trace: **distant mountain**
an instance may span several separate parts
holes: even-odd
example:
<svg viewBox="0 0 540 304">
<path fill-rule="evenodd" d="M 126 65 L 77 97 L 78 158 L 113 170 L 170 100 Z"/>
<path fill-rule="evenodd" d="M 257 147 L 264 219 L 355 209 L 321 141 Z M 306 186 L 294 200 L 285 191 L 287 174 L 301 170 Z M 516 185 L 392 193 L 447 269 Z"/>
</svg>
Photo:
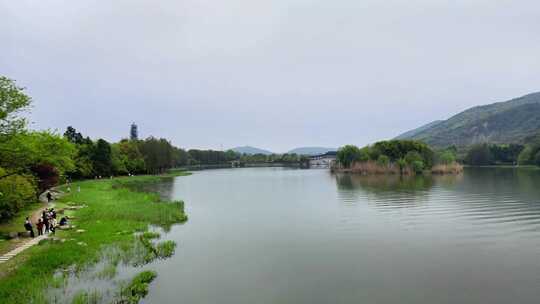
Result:
<svg viewBox="0 0 540 304">
<path fill-rule="evenodd" d="M 301 147 L 288 151 L 287 153 L 291 154 L 306 155 L 315 155 L 322 154 L 326 153 L 330 151 L 337 151 L 337 149 L 335 148 L 315 147 Z"/>
<path fill-rule="evenodd" d="M 540 132 L 540 91 L 507 101 L 481 106 L 474 107 L 464 111 L 446 120 L 422 127 L 405 133 L 398 137 L 402 139 L 410 139 L 421 140 L 431 145 L 438 147 L 443 147 L 452 145 L 461 146 L 465 146 L 477 143 L 489 142 L 490 143 L 520 143 L 524 142 L 525 138 L 532 136 Z"/>
<path fill-rule="evenodd" d="M 442 120 L 436 120 L 420 127 L 406 132 L 397 136 L 395 139 L 405 139 L 413 137 L 418 134 L 424 131 L 433 127 L 442 122 L 444 121 Z"/>
<path fill-rule="evenodd" d="M 240 147 L 237 147 L 230 149 L 238 153 L 244 154 L 248 154 L 252 155 L 255 154 L 259 154 L 270 155 L 274 153 L 272 152 L 267 150 L 261 149 L 255 147 L 249 146 L 244 146 Z"/>
</svg>

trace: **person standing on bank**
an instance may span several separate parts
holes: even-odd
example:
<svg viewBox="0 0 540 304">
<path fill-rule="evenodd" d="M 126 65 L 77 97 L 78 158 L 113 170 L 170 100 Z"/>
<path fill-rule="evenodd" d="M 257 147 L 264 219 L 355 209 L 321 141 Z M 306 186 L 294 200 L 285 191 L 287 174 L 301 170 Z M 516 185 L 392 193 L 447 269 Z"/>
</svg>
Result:
<svg viewBox="0 0 540 304">
<path fill-rule="evenodd" d="M 26 220 L 24 224 L 25 229 L 30 232 L 31 237 L 34 238 L 35 236 L 33 228 L 31 223 L 28 216 L 27 218 L 26 216 Z"/>
<path fill-rule="evenodd" d="M 45 227 L 45 233 L 49 233 L 50 224 L 49 221 L 49 216 L 48 212 L 44 211 L 42 215 L 43 222 Z"/>
<path fill-rule="evenodd" d="M 50 191 L 48 191 L 46 195 L 47 199 L 49 203 L 51 202 L 53 198 L 52 199 L 52 195 Z"/>
<path fill-rule="evenodd" d="M 43 235 L 43 229 L 44 225 L 43 220 L 42 218 L 39 218 L 37 225 L 36 225 L 38 233 L 38 236 Z"/>
<path fill-rule="evenodd" d="M 50 231 L 51 231 L 53 235 L 55 235 L 55 231 L 57 224 L 57 222 L 55 218 L 53 216 L 50 220 Z"/>
</svg>

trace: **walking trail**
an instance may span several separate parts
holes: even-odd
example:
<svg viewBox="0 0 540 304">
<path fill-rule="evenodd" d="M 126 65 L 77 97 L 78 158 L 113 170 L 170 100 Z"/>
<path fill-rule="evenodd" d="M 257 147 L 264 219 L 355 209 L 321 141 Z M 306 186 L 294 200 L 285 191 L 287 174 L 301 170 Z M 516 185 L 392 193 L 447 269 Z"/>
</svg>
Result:
<svg viewBox="0 0 540 304">
<path fill-rule="evenodd" d="M 17 247 L 5 254 L 0 256 L 0 264 L 4 263 L 8 261 L 15 256 L 26 249 L 37 244 L 42 240 L 47 238 L 49 234 L 43 234 L 45 235 L 38 236 L 34 238 L 29 238 L 28 240 L 24 241 L 17 245 Z M 35 223 L 37 223 L 42 214 L 44 208 L 50 208 L 55 205 L 52 203 L 48 203 L 45 193 L 40 195 L 40 201 L 45 203 L 43 207 L 37 210 L 31 215 L 30 219 L 35 229 L 36 229 Z M 56 193 L 55 198 L 57 199 L 61 193 Z M 50 192 L 54 193 L 53 190 Z"/>
</svg>

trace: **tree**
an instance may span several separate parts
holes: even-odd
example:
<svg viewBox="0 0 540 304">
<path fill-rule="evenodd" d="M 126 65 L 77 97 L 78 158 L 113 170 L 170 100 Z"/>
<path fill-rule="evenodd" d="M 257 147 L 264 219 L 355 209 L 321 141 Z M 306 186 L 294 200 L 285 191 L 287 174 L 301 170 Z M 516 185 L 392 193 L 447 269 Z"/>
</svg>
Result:
<svg viewBox="0 0 540 304">
<path fill-rule="evenodd" d="M 377 163 L 381 166 L 388 166 L 390 162 L 390 158 L 386 155 L 382 154 L 381 156 L 380 154 L 377 160 Z"/>
<path fill-rule="evenodd" d="M 53 166 L 49 164 L 39 164 L 32 167 L 32 171 L 37 178 L 37 182 L 38 188 L 40 193 L 48 189 L 57 185 L 59 181 L 60 176 L 58 170 Z"/>
<path fill-rule="evenodd" d="M 438 156 L 438 159 L 439 163 L 447 165 L 454 163 L 456 160 L 455 154 L 451 151 L 448 150 L 444 151 Z"/>
<path fill-rule="evenodd" d="M 17 115 L 29 107 L 32 99 L 23 92 L 24 88 L 20 87 L 15 84 L 15 81 L 3 76 L 0 76 L 0 141 L 6 136 L 15 134 L 24 130 L 27 121 Z"/>
<path fill-rule="evenodd" d="M 424 163 L 420 160 L 415 160 L 417 161 L 413 161 L 411 165 L 413 170 L 416 174 L 420 174 L 423 173 L 424 167 Z"/>
<path fill-rule="evenodd" d="M 96 144 L 95 148 L 93 152 L 92 159 L 94 166 L 95 173 L 101 176 L 107 176 L 111 175 L 112 171 L 112 166 L 111 147 L 109 143 L 103 139 L 99 139 Z"/>
<path fill-rule="evenodd" d="M 362 153 L 358 147 L 353 145 L 347 145 L 340 148 L 337 153 L 337 160 L 343 167 L 348 168 L 355 162 L 360 160 L 362 156 Z"/>
<path fill-rule="evenodd" d="M 538 151 L 535 155 L 534 159 L 534 163 L 536 166 L 540 166 L 540 151 Z"/>
<path fill-rule="evenodd" d="M 0 180 L 0 222 L 12 217 L 30 202 L 35 201 L 37 194 L 33 177 L 28 175 L 14 174 Z M 0 175 L 6 175 L 7 171 L 1 168 L 0 169 Z"/>
<path fill-rule="evenodd" d="M 18 134 L 11 137 L 7 141 L 0 143 L 0 166 L 5 168 L 23 172 L 29 170 L 34 166 L 40 164 L 49 164 L 56 168 L 60 174 L 74 169 L 73 158 L 76 152 L 75 146 L 62 136 L 48 131 L 42 131 L 40 132 L 27 132 Z"/>
<path fill-rule="evenodd" d="M 533 147 L 529 146 L 528 146 L 523 149 L 519 155 L 518 160 L 518 164 L 521 165 L 530 165 L 531 163 L 531 158 L 533 154 Z"/>
<path fill-rule="evenodd" d="M 137 142 L 125 140 L 122 140 L 121 142 L 113 145 L 113 148 L 117 147 L 118 151 L 118 157 L 122 159 L 124 163 L 125 168 L 128 173 L 144 173 L 146 169 L 144 158 L 142 154 L 139 149 Z"/>
<path fill-rule="evenodd" d="M 373 145 L 372 150 L 370 154 L 372 159 L 378 159 L 379 155 L 384 155 L 388 156 L 391 162 L 395 162 L 400 159 L 405 157 L 410 151 L 416 151 L 420 155 L 422 160 L 427 168 L 431 168 L 433 164 L 434 153 L 425 143 L 417 141 L 411 140 L 392 140 L 388 141 L 384 141 L 378 142 Z"/>
<path fill-rule="evenodd" d="M 416 151 L 409 151 L 405 156 L 404 160 L 408 163 L 407 164 L 411 165 L 416 162 L 422 162 L 423 159 L 421 155 Z"/>
<path fill-rule="evenodd" d="M 66 132 L 64 133 L 64 137 L 66 137 L 71 143 L 78 144 L 84 144 L 85 142 L 85 140 L 82 134 L 81 133 L 76 131 L 76 129 L 71 126 L 68 126 Z"/>
<path fill-rule="evenodd" d="M 493 158 L 489 146 L 486 144 L 479 144 L 471 147 L 468 152 L 465 159 L 468 164 L 470 165 L 474 165 L 483 166 L 492 164 Z"/>
</svg>

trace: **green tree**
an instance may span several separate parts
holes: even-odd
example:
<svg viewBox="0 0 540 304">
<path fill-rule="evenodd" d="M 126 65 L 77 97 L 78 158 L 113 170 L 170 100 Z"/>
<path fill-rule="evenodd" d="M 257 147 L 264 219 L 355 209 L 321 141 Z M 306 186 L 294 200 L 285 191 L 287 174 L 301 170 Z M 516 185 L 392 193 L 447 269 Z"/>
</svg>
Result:
<svg viewBox="0 0 540 304">
<path fill-rule="evenodd" d="M 532 164 L 531 161 L 531 160 L 533 153 L 533 147 L 529 146 L 528 146 L 524 148 L 519 155 L 518 160 L 518 164 L 521 165 L 528 165 Z"/>
<path fill-rule="evenodd" d="M 337 157 L 336 155 L 337 160 L 343 167 L 348 168 L 355 162 L 359 161 L 362 157 L 362 153 L 358 147 L 353 145 L 347 145 L 342 147 L 338 150 L 337 155 Z"/>
<path fill-rule="evenodd" d="M 377 160 L 377 163 L 381 166 L 388 166 L 390 162 L 390 158 L 386 155 L 382 154 L 381 156 L 380 154 Z"/>
<path fill-rule="evenodd" d="M 492 164 L 493 158 L 490 148 L 487 144 L 479 144 L 471 147 L 467 153 L 465 160 L 466 159 L 467 164 L 472 165 L 476 165 L 481 166 L 488 165 Z"/>
<path fill-rule="evenodd" d="M 0 76 L 0 140 L 4 140 L 6 136 L 16 134 L 24 130 L 26 124 L 26 120 L 18 115 L 30 106 L 31 102 L 31 98 L 23 92 L 23 88 L 16 85 L 15 81 L 4 76 Z"/>
<path fill-rule="evenodd" d="M 448 150 L 444 151 L 438 156 L 438 159 L 439 163 L 448 165 L 454 163 L 456 160 L 455 154 L 451 151 Z"/>
<path fill-rule="evenodd" d="M 424 169 L 424 164 L 421 160 L 417 160 L 412 162 L 411 166 L 413 170 L 416 174 L 422 174 Z"/>
<path fill-rule="evenodd" d="M 28 204 L 35 201 L 37 196 L 35 180 L 32 176 L 28 175 L 14 174 L 0 180 L 0 222 L 12 217 L 19 211 Z M 1 168 L 0 169 L 0 175 L 6 175 L 7 171 Z"/>
<path fill-rule="evenodd" d="M 111 147 L 109 143 L 103 139 L 99 139 L 96 143 L 95 148 L 93 152 L 92 158 L 94 169 L 96 174 L 102 176 L 108 176 L 112 174 L 112 154 Z"/>
<path fill-rule="evenodd" d="M 536 166 L 540 166 L 540 151 L 538 151 L 535 155 L 534 159 L 534 163 Z"/>
<path fill-rule="evenodd" d="M 407 164 L 411 165 L 416 162 L 422 162 L 423 160 L 422 156 L 416 151 L 409 151 L 405 156 L 405 158 L 404 158 L 407 163 Z"/>
<path fill-rule="evenodd" d="M 0 166 L 5 168 L 23 172 L 28 170 L 33 166 L 39 164 L 48 164 L 54 166 L 61 174 L 74 169 L 73 157 L 76 152 L 75 146 L 69 142 L 64 137 L 49 131 L 42 131 L 38 132 L 26 132 L 15 135 L 11 137 L 7 141 L 0 143 Z"/>
</svg>

